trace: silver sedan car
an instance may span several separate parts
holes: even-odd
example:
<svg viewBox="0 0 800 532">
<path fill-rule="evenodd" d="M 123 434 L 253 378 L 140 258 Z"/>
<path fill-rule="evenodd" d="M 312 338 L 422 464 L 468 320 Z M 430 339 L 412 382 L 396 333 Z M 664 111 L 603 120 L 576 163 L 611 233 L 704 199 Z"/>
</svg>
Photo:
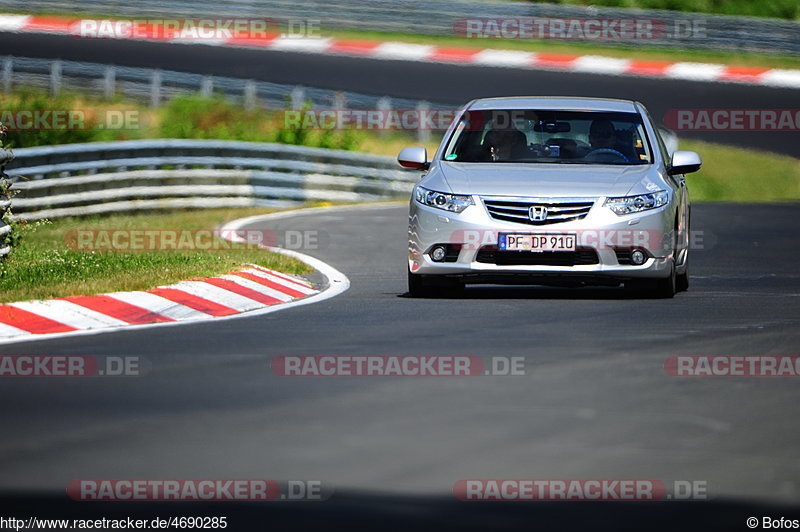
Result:
<svg viewBox="0 0 800 532">
<path fill-rule="evenodd" d="M 643 104 L 632 101 L 588 98 L 518 97 L 481 99 L 470 102 L 458 114 L 431 161 L 424 147 L 404 148 L 398 157 L 401 166 L 426 172 L 413 189 L 409 216 L 408 285 L 412 297 L 438 296 L 463 289 L 465 284 L 532 284 L 566 286 L 602 285 L 626 287 L 647 296 L 668 297 L 688 288 L 688 263 L 690 206 L 684 174 L 699 170 L 702 160 L 695 152 L 669 151 Z"/>
</svg>

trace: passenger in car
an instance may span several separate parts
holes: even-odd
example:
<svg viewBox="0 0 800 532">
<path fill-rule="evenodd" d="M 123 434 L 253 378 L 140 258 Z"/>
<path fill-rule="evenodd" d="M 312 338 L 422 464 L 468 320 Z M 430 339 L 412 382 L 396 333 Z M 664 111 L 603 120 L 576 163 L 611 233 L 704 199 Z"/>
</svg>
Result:
<svg viewBox="0 0 800 532">
<path fill-rule="evenodd" d="M 493 161 L 506 161 L 524 159 L 528 151 L 527 142 L 527 138 L 523 132 L 518 130 L 512 123 L 507 128 L 501 129 L 493 129 L 487 133 L 484 139 L 484 146 L 487 147 Z"/>
<path fill-rule="evenodd" d="M 460 151 L 458 161 L 473 162 L 489 162 L 492 160 L 489 148 L 480 142 L 483 135 L 483 130 L 468 131 L 463 134 L 463 140 L 459 145 L 458 151 Z"/>
</svg>

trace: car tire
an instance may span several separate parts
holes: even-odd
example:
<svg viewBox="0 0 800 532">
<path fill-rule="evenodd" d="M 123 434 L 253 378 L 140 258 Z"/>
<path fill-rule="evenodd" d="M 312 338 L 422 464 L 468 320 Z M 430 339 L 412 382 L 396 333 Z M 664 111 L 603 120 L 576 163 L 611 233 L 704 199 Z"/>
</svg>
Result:
<svg viewBox="0 0 800 532">
<path fill-rule="evenodd" d="M 637 297 L 656 298 L 673 298 L 677 290 L 677 277 L 675 273 L 675 268 L 673 263 L 670 274 L 667 278 L 661 279 L 632 279 L 624 282 L 624 286 L 626 291 Z"/>
<path fill-rule="evenodd" d="M 430 297 L 430 287 L 425 286 L 422 276 L 413 274 L 409 270 L 408 275 L 408 292 L 410 297 L 416 298 Z"/>
<path fill-rule="evenodd" d="M 686 258 L 687 263 L 682 274 L 678 274 L 676 277 L 676 291 L 679 292 L 687 291 L 689 286 L 689 276 L 688 257 Z"/>
<path fill-rule="evenodd" d="M 673 298 L 677 291 L 677 281 L 676 270 L 673 261 L 669 276 L 663 279 L 658 279 L 653 282 L 653 296 L 657 298 Z"/>
<path fill-rule="evenodd" d="M 689 247 L 687 244 L 687 248 L 685 253 L 683 273 L 677 275 L 676 282 L 676 291 L 679 292 L 687 291 L 689 287 Z M 690 209 L 688 214 L 687 229 L 688 234 L 691 222 L 691 213 Z"/>
</svg>

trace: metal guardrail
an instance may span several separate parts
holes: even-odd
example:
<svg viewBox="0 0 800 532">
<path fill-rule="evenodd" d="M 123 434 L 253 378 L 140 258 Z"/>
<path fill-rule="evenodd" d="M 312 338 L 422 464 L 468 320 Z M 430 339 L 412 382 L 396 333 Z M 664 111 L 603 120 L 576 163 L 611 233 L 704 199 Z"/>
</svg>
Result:
<svg viewBox="0 0 800 532">
<path fill-rule="evenodd" d="M 398 169 L 394 158 L 346 151 L 278 144 L 211 140 L 158 139 L 115 142 L 100 142 L 17 149 L 9 173 L 16 193 L 11 200 L 14 219 L 28 220 L 159 209 L 264 206 L 291 206 L 310 201 L 360 201 L 407 198 L 418 175 Z M 664 131 L 670 152 L 677 148 L 677 137 Z"/>
<path fill-rule="evenodd" d="M 7 93 L 17 86 L 31 87 L 35 86 L 46 89 L 53 95 L 63 90 L 74 90 L 85 94 L 100 95 L 110 99 L 119 94 L 134 100 L 149 101 L 153 106 L 178 94 L 199 94 L 208 96 L 216 91 L 247 108 L 258 106 L 269 109 L 299 108 L 309 101 L 314 109 L 399 110 L 452 110 L 454 105 L 438 102 L 397 98 L 298 86 L 286 85 L 235 78 L 205 76 L 189 73 L 81 62 L 7 56 L 0 58 L 0 84 Z M 418 141 L 425 142 L 431 139 L 431 131 L 423 128 L 417 131 Z"/>
<path fill-rule="evenodd" d="M 192 73 L 164 70 L 52 59 L 0 56 L 0 87 L 7 92 L 17 87 L 41 87 L 53 94 L 68 90 L 109 98 L 120 95 L 128 99 L 147 102 L 155 107 L 179 94 L 199 94 L 207 96 L 221 94 L 248 107 L 260 107 L 272 109 L 298 108 L 307 101 L 311 101 L 313 107 L 323 109 L 373 109 L 388 106 L 397 109 L 414 109 L 421 103 L 417 100 L 396 98 L 244 79 L 218 76 L 206 76 Z M 426 104 L 433 108 L 449 108 L 444 104 Z"/>
<path fill-rule="evenodd" d="M 185 207 L 200 208 L 258 206 L 288 206 L 310 201 L 360 201 L 407 197 L 416 178 L 415 174 L 399 170 L 394 158 L 343 151 L 278 144 L 209 140 L 160 139 L 116 142 L 103 142 L 16 149 L 14 162 L 8 170 L 17 194 L 12 198 L 13 217 L 25 220 Z"/>
<path fill-rule="evenodd" d="M 27 12 L 61 13 L 71 16 L 78 11 L 141 19 L 145 17 L 189 18 L 204 17 L 242 17 L 273 18 L 278 20 L 319 19 L 323 27 L 438 35 L 452 35 L 455 22 L 461 19 L 480 17 L 517 17 L 598 19 L 637 18 L 657 19 L 672 27 L 687 20 L 702 22 L 703 35 L 671 35 L 647 43 L 658 46 L 774 53 L 800 54 L 800 25 L 796 21 L 751 17 L 739 17 L 657 10 L 640 10 L 526 2 L 508 2 L 457 0 L 431 2 L 420 0 L 310 0 L 239 0 L 221 3 L 208 0 L 142 0 L 135 2 L 121 2 L 109 0 L 0 0 L 0 9 Z M 616 42 L 604 41 L 603 45 L 638 46 L 640 42 Z"/>
<path fill-rule="evenodd" d="M 451 109 L 452 105 L 426 101 L 365 94 L 236 78 L 212 76 L 184 72 L 52 59 L 0 56 L 0 86 L 6 93 L 18 87 L 39 87 L 54 95 L 64 91 L 73 91 L 109 99 L 119 95 L 127 99 L 149 103 L 153 108 L 178 95 L 197 94 L 209 97 L 213 94 L 221 94 L 227 99 L 250 109 L 258 107 L 266 109 L 299 109 L 309 102 L 313 109 L 350 109 L 357 110 L 424 109 L 428 110 Z M 418 140 L 425 142 L 430 138 L 430 130 L 423 128 L 417 131 Z"/>
<path fill-rule="evenodd" d="M 12 203 L 15 217 L 25 220 L 139 210 L 190 207 L 196 208 L 259 205 L 289 205 L 310 201 L 358 201 L 408 196 L 414 177 L 397 169 L 394 159 L 342 151 L 288 145 L 210 140 L 161 139 L 119 142 L 76 144 L 18 149 L 11 169 L 16 194 Z M 294 107 L 310 98 L 314 107 L 366 109 L 414 108 L 449 109 L 449 105 L 355 94 L 262 83 L 253 91 L 247 80 L 228 78 L 209 78 L 193 74 L 44 59 L 5 58 L 2 74 L 6 89 L 17 83 L 45 85 L 54 93 L 54 83 L 58 83 L 57 89 L 93 89 L 109 96 L 109 84 L 129 83 L 134 95 L 153 100 L 153 79 L 172 84 L 171 93 L 206 91 L 216 83 L 231 97 L 254 95 L 258 105 L 285 108 L 287 98 Z M 417 133 L 423 140 L 431 131 L 421 130 Z M 109 68 L 114 68 L 114 75 L 109 77 Z"/>
</svg>

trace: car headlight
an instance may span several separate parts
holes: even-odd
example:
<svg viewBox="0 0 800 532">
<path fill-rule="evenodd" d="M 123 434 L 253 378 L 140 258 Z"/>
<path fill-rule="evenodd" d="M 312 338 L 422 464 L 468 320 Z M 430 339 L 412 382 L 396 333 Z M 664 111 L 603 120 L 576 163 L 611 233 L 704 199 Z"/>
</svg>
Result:
<svg viewBox="0 0 800 532">
<path fill-rule="evenodd" d="M 607 198 L 603 205 L 608 207 L 618 215 L 621 215 L 640 212 L 660 207 L 666 205 L 669 201 L 669 192 L 661 190 L 657 192 L 645 194 L 620 197 L 615 197 Z"/>
<path fill-rule="evenodd" d="M 460 213 L 469 206 L 474 205 L 472 197 L 468 195 L 457 195 L 438 192 L 419 186 L 415 190 L 415 200 L 421 204 L 457 213 Z"/>
</svg>

